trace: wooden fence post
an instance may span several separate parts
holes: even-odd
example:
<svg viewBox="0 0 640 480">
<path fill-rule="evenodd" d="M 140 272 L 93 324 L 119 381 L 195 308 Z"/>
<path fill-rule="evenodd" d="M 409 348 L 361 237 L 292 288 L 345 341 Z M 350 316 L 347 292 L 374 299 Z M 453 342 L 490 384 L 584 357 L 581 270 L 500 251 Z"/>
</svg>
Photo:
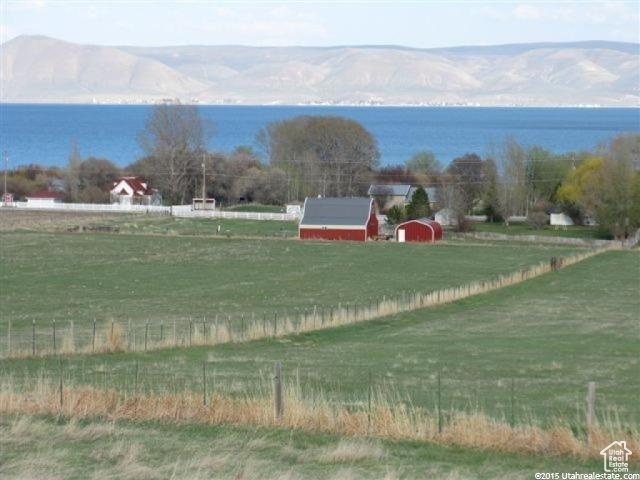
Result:
<svg viewBox="0 0 640 480">
<path fill-rule="evenodd" d="M 56 323 L 55 319 L 53 319 L 52 326 L 52 333 L 53 349 L 54 355 L 57 351 L 56 338 Z"/>
<path fill-rule="evenodd" d="M 189 346 L 192 346 L 192 332 L 193 324 L 190 318 L 189 323 Z"/>
<path fill-rule="evenodd" d="M 60 369 L 59 388 L 59 400 L 60 410 L 62 410 L 63 404 L 63 366 L 62 357 L 60 357 L 59 364 Z"/>
<path fill-rule="evenodd" d="M 596 383 L 592 381 L 588 383 L 586 400 L 587 406 L 586 413 L 588 430 L 590 430 L 595 423 L 595 412 L 596 390 Z"/>
<path fill-rule="evenodd" d="M 202 366 L 203 389 L 203 405 L 207 406 L 207 393 L 206 372 L 206 360 L 204 360 Z"/>
<path fill-rule="evenodd" d="M 161 319 L 160 326 L 160 341 L 162 344 L 163 340 L 163 322 Z"/>
<path fill-rule="evenodd" d="M 372 399 L 372 374 L 371 370 L 369 370 L 369 374 L 368 393 L 368 421 L 367 434 L 370 434 L 371 428 L 371 421 Z"/>
<path fill-rule="evenodd" d="M 515 425 L 515 381 L 512 377 L 511 382 L 511 392 L 510 399 L 511 415 L 510 422 L 512 429 Z"/>
<path fill-rule="evenodd" d="M 138 360 L 136 360 L 135 365 L 135 370 L 134 391 L 134 395 L 137 395 L 138 389 L 138 377 L 139 367 Z"/>
<path fill-rule="evenodd" d="M 276 362 L 274 368 L 273 389 L 274 387 L 274 418 L 276 422 L 280 422 L 282 420 L 284 407 L 283 402 L 283 383 L 282 366 L 281 362 Z"/>
<path fill-rule="evenodd" d="M 273 331 L 273 337 L 276 337 L 277 335 L 277 312 L 274 312 L 274 316 Z"/>
<path fill-rule="evenodd" d="M 438 371 L 437 382 L 438 393 L 437 400 L 438 425 L 438 433 L 441 434 L 442 432 L 442 423 L 441 400 L 441 373 L 442 372 Z"/>
<path fill-rule="evenodd" d="M 148 333 L 148 320 L 145 324 L 145 328 L 144 345 L 144 349 L 145 353 L 147 351 Z"/>
<path fill-rule="evenodd" d="M 35 338 L 35 319 L 32 319 L 32 356 L 35 356 L 36 349 Z"/>
<path fill-rule="evenodd" d="M 11 320 L 9 320 L 8 323 L 7 343 L 8 356 L 11 356 Z"/>
<path fill-rule="evenodd" d="M 94 317 L 93 322 L 92 342 L 92 352 L 95 352 L 96 331 L 96 320 Z M 128 341 L 130 345 L 130 328 L 129 330 L 129 336 Z M 129 344 L 129 348 L 130 350 L 130 346 Z"/>
</svg>

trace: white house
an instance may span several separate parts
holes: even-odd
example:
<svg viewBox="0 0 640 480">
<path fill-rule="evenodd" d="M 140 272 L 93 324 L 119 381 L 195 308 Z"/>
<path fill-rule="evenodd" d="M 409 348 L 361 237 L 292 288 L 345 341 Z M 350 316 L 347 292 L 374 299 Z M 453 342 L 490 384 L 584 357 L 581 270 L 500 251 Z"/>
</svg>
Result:
<svg viewBox="0 0 640 480">
<path fill-rule="evenodd" d="M 113 182 L 113 186 L 110 192 L 111 203 L 118 203 L 124 205 L 139 204 L 144 205 L 159 204 L 158 192 L 156 190 L 149 188 L 147 183 L 140 180 L 136 177 L 123 177 Z"/>
<path fill-rule="evenodd" d="M 26 197 L 26 199 L 28 206 L 36 208 L 40 207 L 44 208 L 49 207 L 53 207 L 57 203 L 61 202 L 63 198 L 63 193 L 47 189 L 45 189 L 37 192 Z"/>
</svg>

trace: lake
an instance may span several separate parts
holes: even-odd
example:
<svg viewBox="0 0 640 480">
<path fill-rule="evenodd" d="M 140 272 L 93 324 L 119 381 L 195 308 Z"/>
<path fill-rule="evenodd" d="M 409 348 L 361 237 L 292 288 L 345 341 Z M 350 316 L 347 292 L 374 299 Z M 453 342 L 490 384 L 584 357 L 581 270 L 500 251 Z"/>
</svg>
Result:
<svg viewBox="0 0 640 480">
<path fill-rule="evenodd" d="M 640 109 L 624 108 L 490 108 L 468 107 L 348 107 L 326 106 L 200 106 L 201 114 L 216 131 L 209 144 L 209 150 L 228 151 L 239 145 L 248 145 L 257 149 L 256 133 L 269 122 L 304 115 L 340 115 L 359 121 L 376 137 L 381 155 L 381 165 L 401 164 L 418 150 L 432 150 L 443 164 L 467 152 L 475 152 L 483 156 L 491 153 L 506 136 L 513 136 L 521 143 L 529 145 L 536 144 L 558 153 L 592 148 L 621 132 L 640 132 Z M 94 156 L 107 158 L 122 166 L 129 164 L 142 154 L 137 142 L 137 135 L 143 128 L 152 107 L 147 105 L 80 105 L 0 104 L 0 148 L 8 151 L 10 167 L 32 163 L 50 166 L 64 166 L 67 162 L 72 142 L 77 144 L 83 157 Z"/>
</svg>

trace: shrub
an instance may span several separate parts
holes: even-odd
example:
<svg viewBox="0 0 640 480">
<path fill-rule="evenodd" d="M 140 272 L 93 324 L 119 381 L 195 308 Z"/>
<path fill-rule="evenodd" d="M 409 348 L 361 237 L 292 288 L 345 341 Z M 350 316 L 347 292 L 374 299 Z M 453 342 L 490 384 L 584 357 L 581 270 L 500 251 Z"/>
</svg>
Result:
<svg viewBox="0 0 640 480">
<path fill-rule="evenodd" d="M 538 230 L 542 229 L 548 224 L 549 220 L 549 216 L 543 211 L 533 211 L 528 215 L 527 220 L 527 224 L 532 228 Z"/>
<path fill-rule="evenodd" d="M 401 206 L 395 205 L 388 210 L 387 215 L 387 219 L 389 224 L 395 225 L 401 223 L 406 217 L 405 209 Z"/>
</svg>

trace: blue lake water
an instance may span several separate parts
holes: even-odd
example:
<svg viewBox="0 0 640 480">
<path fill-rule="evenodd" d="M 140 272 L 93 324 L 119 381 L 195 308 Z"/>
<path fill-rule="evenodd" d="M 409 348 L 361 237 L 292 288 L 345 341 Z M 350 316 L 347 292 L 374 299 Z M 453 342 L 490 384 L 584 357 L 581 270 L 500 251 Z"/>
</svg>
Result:
<svg viewBox="0 0 640 480">
<path fill-rule="evenodd" d="M 377 107 L 279 106 L 200 106 L 201 114 L 216 130 L 208 145 L 211 150 L 228 151 L 239 145 L 248 145 L 257 148 L 256 133 L 269 122 L 304 115 L 340 115 L 359 121 L 376 137 L 381 155 L 381 165 L 401 164 L 418 150 L 432 150 L 443 163 L 468 152 L 487 155 L 509 134 L 524 144 L 537 144 L 557 153 L 592 148 L 620 132 L 640 132 L 640 109 L 591 108 L 567 108 Z M 0 149 L 7 149 L 11 167 L 32 163 L 61 166 L 66 164 L 73 141 L 78 145 L 82 156 L 95 156 L 108 158 L 123 166 L 132 162 L 142 154 L 137 142 L 137 137 L 151 111 L 152 106 L 94 105 L 32 105 L 0 104 Z"/>
</svg>

